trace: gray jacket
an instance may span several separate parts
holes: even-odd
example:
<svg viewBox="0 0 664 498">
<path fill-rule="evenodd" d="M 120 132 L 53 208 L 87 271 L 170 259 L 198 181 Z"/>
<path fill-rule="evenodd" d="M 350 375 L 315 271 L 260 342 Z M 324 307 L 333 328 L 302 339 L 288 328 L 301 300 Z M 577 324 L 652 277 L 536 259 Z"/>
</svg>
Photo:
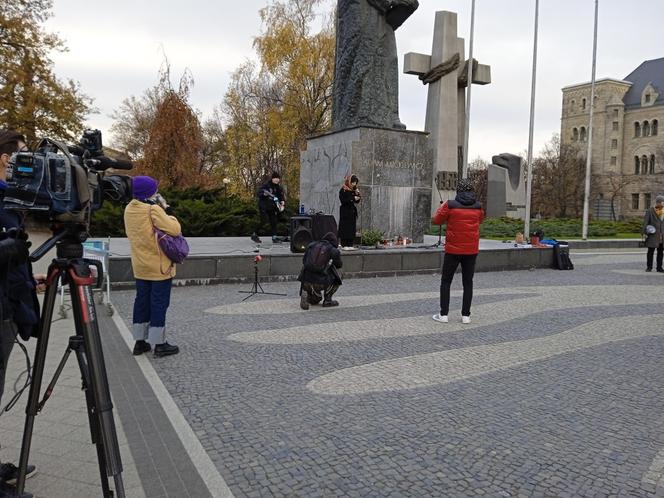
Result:
<svg viewBox="0 0 664 498">
<path fill-rule="evenodd" d="M 663 242 L 664 228 L 664 221 L 660 220 L 655 211 L 654 207 L 651 207 L 645 212 L 643 225 L 642 229 L 642 233 L 647 236 L 646 239 L 646 247 L 651 248 L 656 248 L 659 244 Z M 646 225 L 651 225 L 655 227 L 656 231 L 654 234 L 646 234 Z"/>
</svg>

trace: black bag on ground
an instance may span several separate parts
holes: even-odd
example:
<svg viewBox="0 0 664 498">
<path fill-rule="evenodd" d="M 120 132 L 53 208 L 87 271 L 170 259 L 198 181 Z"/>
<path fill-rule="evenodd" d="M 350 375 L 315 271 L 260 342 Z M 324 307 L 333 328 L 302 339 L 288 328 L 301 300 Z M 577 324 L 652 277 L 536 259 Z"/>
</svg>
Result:
<svg viewBox="0 0 664 498">
<path fill-rule="evenodd" d="M 330 260 L 329 247 L 331 246 L 326 242 L 322 242 L 318 241 L 311 244 L 307 250 L 304 257 L 304 268 L 309 271 L 321 273 L 324 272 Z"/>
<path fill-rule="evenodd" d="M 563 241 L 559 241 L 554 247 L 554 267 L 560 270 L 573 270 L 574 266 L 570 258 L 569 253 L 569 244 Z"/>
</svg>

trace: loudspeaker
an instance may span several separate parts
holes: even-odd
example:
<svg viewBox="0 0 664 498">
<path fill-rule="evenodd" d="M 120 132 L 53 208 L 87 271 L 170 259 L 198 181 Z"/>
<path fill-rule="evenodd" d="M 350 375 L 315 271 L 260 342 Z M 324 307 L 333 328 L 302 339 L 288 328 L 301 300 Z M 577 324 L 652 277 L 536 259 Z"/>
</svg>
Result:
<svg viewBox="0 0 664 498">
<path fill-rule="evenodd" d="M 331 215 L 321 214 L 317 214 L 312 216 L 312 232 L 314 240 L 321 240 L 326 233 L 331 232 L 336 236 L 338 231 L 337 224 L 335 218 Z"/>
<path fill-rule="evenodd" d="M 290 218 L 290 250 L 294 253 L 303 253 L 308 245 L 314 240 L 312 230 L 312 218 L 308 216 L 296 216 Z"/>
</svg>

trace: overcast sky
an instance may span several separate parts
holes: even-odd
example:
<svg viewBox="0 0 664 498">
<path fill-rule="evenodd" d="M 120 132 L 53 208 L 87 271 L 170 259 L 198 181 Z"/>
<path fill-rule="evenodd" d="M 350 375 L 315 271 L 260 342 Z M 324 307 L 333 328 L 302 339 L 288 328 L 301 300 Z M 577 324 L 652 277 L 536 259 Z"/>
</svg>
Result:
<svg viewBox="0 0 664 498">
<path fill-rule="evenodd" d="M 255 58 L 252 46 L 253 39 L 260 31 L 259 11 L 269 0 L 190 0 L 186 2 L 167 0 L 115 0 L 111 2 L 83 0 L 54 0 L 54 18 L 49 21 L 49 29 L 59 32 L 69 47 L 68 53 L 54 55 L 56 75 L 80 81 L 84 92 L 93 97 L 100 114 L 90 116 L 89 125 L 105 131 L 105 141 L 109 143 L 110 114 L 129 95 L 138 95 L 155 84 L 164 53 L 169 57 L 174 83 L 185 68 L 190 68 L 195 81 L 191 101 L 205 119 L 222 100 L 232 72 L 245 60 Z M 493 84 L 473 87 L 470 132 L 470 159 L 480 156 L 486 159 L 501 152 L 521 153 L 527 149 L 529 117 L 535 0 L 476 0 L 474 55 L 482 64 L 491 64 Z M 562 86 L 590 81 L 594 0 L 540 0 L 535 132 L 535 154 L 559 129 Z M 664 57 L 664 31 L 662 27 L 662 0 L 600 0 L 597 77 L 623 78 L 645 60 Z M 459 36 L 469 37 L 471 0 L 420 0 L 420 7 L 396 33 L 401 69 L 405 52 L 431 53 L 434 12 L 441 10 L 458 12 Z M 400 78 L 400 119 L 412 130 L 423 130 L 426 104 L 426 89 L 415 77 L 402 74 Z M 336 2 L 327 0 L 328 9 Z"/>
</svg>

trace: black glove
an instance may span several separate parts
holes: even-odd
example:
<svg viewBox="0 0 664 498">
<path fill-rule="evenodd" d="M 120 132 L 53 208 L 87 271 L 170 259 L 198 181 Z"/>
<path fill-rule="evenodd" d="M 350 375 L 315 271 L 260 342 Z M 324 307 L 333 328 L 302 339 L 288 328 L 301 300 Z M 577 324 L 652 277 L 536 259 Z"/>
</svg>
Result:
<svg viewBox="0 0 664 498">
<path fill-rule="evenodd" d="M 5 232 L 0 232 L 0 272 L 4 272 L 6 267 L 10 264 L 22 264 L 28 262 L 30 242 L 27 241 L 28 237 L 23 230 L 13 228 Z"/>
</svg>

